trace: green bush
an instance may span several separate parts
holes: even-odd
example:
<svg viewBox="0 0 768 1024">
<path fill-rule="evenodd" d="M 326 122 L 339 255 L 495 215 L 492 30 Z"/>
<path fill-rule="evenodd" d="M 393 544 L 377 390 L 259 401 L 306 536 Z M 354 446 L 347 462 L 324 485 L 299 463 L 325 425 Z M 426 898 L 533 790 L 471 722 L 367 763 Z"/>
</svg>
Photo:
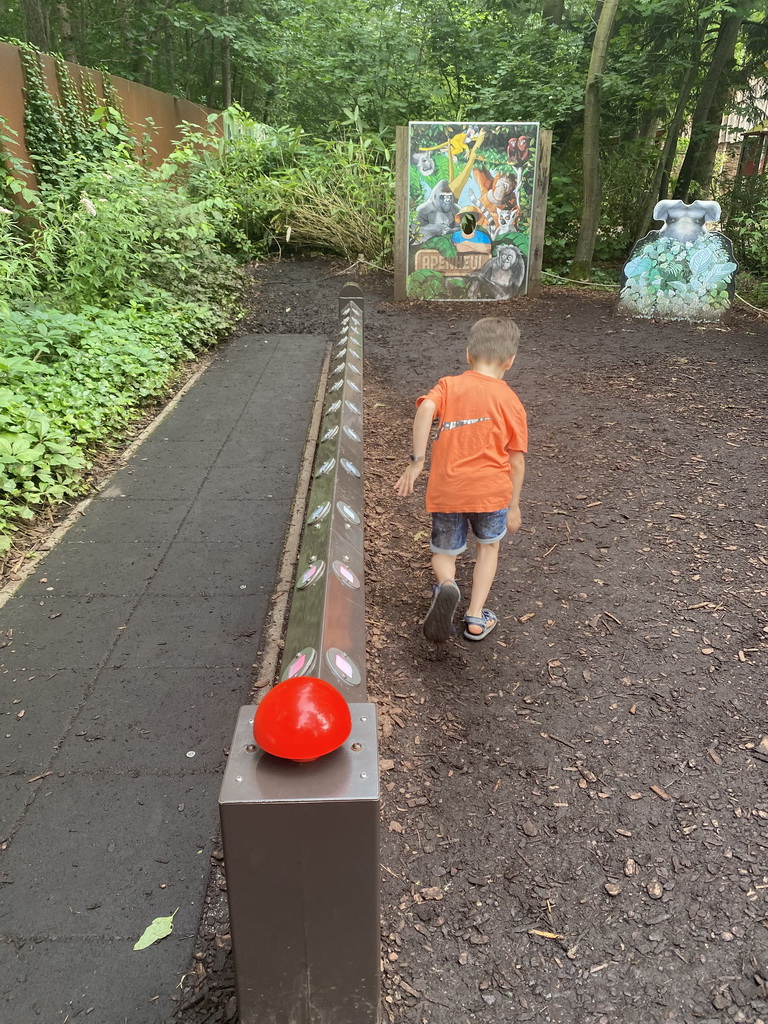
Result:
<svg viewBox="0 0 768 1024">
<path fill-rule="evenodd" d="M 0 389 L 0 553 L 9 549 L 18 519 L 30 519 L 38 509 L 79 495 L 89 486 L 84 474 L 98 448 L 123 430 L 149 401 L 163 396 L 174 379 L 179 362 L 216 339 L 228 322 L 219 310 L 196 303 L 177 303 L 151 312 L 135 305 L 118 311 L 86 306 L 77 314 L 41 308 L 6 312 L 0 339 L 0 374 L 7 385 Z"/>
<path fill-rule="evenodd" d="M 292 250 L 331 253 L 356 261 L 359 255 L 376 266 L 391 266 L 394 229 L 394 177 L 393 154 L 381 136 L 368 130 L 354 111 L 350 137 L 332 141 L 307 136 L 299 129 L 275 129 L 253 122 L 236 109 L 227 113 L 227 123 L 235 129 L 234 138 L 216 143 L 203 138 L 198 130 L 190 128 L 185 144 L 170 159 L 167 166 L 174 169 L 173 180 L 180 182 L 197 198 L 223 201 L 230 214 L 229 231 L 220 235 L 228 250 L 241 258 L 283 249 L 287 244 Z"/>
<path fill-rule="evenodd" d="M 164 395 L 176 376 L 178 364 L 225 333 L 236 312 L 244 281 L 235 259 L 224 251 L 223 244 L 237 213 L 227 195 L 195 196 L 173 178 L 177 168 L 172 162 L 155 171 L 133 161 L 133 148 L 123 143 L 97 149 L 95 157 L 72 151 L 52 161 L 34 204 L 32 217 L 10 206 L 0 207 L 0 457 L 0 555 L 9 550 L 17 526 L 46 507 L 81 494 L 89 487 L 86 472 L 99 448 L 121 434 L 147 403 Z"/>
</svg>

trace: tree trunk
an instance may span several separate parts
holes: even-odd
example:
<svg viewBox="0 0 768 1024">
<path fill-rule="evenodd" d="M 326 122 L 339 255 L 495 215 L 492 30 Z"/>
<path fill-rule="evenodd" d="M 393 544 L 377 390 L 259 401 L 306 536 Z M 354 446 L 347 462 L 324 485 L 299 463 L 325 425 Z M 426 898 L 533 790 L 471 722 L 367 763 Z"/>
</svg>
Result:
<svg viewBox="0 0 768 1024">
<path fill-rule="evenodd" d="M 691 124 L 691 137 L 674 191 L 674 198 L 682 199 L 687 202 L 691 193 L 691 186 L 694 181 L 701 187 L 707 187 L 712 171 L 712 164 L 707 165 L 708 144 L 713 134 L 717 137 L 719 133 L 729 76 L 733 66 L 736 45 L 743 18 L 741 13 L 729 13 L 723 15 L 713 55 L 698 97 Z M 722 103 L 715 100 L 722 95 Z"/>
<path fill-rule="evenodd" d="M 609 42 L 618 6 L 619 0 L 604 0 L 593 43 L 585 93 L 583 156 L 583 206 L 580 230 L 575 253 L 569 276 L 576 280 L 588 279 L 591 267 L 599 219 L 602 190 L 600 171 L 600 123 L 602 78 L 605 67 Z"/>
<path fill-rule="evenodd" d="M 62 54 L 67 61 L 74 63 L 78 63 L 78 58 L 74 42 L 74 36 L 72 28 L 70 13 L 67 0 L 60 0 L 57 7 L 59 19 L 60 33 L 60 43 Z"/>
<path fill-rule="evenodd" d="M 564 12 L 564 0 L 543 0 L 542 7 L 542 19 L 555 27 L 560 27 L 562 23 Z"/>
<path fill-rule="evenodd" d="M 668 197 L 669 180 L 679 138 L 683 127 L 687 105 L 699 64 L 705 26 L 702 23 L 694 39 L 692 58 L 687 68 L 680 90 L 673 115 L 667 130 L 665 141 L 657 165 L 653 182 L 649 191 L 645 210 L 640 225 L 639 236 L 644 236 L 652 226 L 654 209 L 657 202 Z"/>
<path fill-rule="evenodd" d="M 231 59 L 231 39 L 228 33 L 228 26 L 225 24 L 225 33 L 222 38 L 222 80 L 223 106 L 225 110 L 232 105 L 232 82 Z M 229 0 L 222 0 L 222 13 L 227 20 L 230 12 Z"/>
<path fill-rule="evenodd" d="M 26 41 L 47 53 L 50 49 L 50 39 L 44 6 L 41 0 L 23 0 L 23 7 Z"/>
</svg>

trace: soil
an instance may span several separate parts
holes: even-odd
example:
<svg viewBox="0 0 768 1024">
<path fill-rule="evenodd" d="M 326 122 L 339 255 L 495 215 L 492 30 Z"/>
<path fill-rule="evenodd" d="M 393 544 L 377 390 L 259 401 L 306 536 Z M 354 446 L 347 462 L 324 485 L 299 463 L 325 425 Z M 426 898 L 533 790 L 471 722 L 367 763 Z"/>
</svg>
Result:
<svg viewBox="0 0 768 1024">
<path fill-rule="evenodd" d="M 369 699 L 378 703 L 382 790 L 382 1020 L 397 1024 L 456 1024 L 535 1021 L 539 1024 L 768 1024 L 768 702 L 765 682 L 768 645 L 768 515 L 766 511 L 768 332 L 767 320 L 736 311 L 728 328 L 616 318 L 611 295 L 563 288 L 500 304 L 393 303 L 390 276 L 363 272 L 356 277 L 365 292 L 366 524 Z M 420 632 L 431 589 L 423 476 L 412 499 L 398 499 L 392 488 L 409 450 L 414 400 L 441 376 L 461 371 L 468 327 L 479 315 L 511 315 L 523 329 L 520 353 L 508 380 L 527 407 L 531 437 L 519 532 L 503 541 L 500 568 L 489 602 L 501 622 L 482 643 L 429 644 Z M 329 261 L 296 259 L 259 266 L 243 332 L 335 334 L 337 292 L 355 273 Z M 212 1024 L 237 1019 L 221 855 L 217 850 L 194 970 L 185 981 L 177 1022 Z M 469 593 L 471 549 L 459 564 L 458 584 Z"/>
</svg>

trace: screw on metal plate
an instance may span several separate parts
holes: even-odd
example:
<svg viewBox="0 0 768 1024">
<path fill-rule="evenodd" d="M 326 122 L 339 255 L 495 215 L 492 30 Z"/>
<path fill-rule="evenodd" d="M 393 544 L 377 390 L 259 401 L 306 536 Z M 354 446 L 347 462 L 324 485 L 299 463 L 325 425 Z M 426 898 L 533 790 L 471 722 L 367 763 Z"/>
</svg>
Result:
<svg viewBox="0 0 768 1024">
<path fill-rule="evenodd" d="M 246 752 L 251 753 L 255 752 L 258 748 L 255 744 L 248 743 L 245 747 Z"/>
<path fill-rule="evenodd" d="M 362 750 L 363 748 L 363 744 L 358 742 L 356 742 L 351 745 L 352 750 L 357 752 Z"/>
<path fill-rule="evenodd" d="M 243 781 L 243 777 L 239 775 L 237 777 L 236 775 L 235 781 L 239 783 Z"/>
</svg>

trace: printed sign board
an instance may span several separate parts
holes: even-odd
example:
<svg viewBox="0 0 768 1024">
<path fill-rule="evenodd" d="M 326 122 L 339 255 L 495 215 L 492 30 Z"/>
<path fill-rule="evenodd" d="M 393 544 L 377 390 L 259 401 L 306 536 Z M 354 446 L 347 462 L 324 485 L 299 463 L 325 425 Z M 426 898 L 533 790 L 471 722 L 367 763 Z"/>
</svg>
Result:
<svg viewBox="0 0 768 1024">
<path fill-rule="evenodd" d="M 409 126 L 409 164 L 407 297 L 434 300 L 498 300 L 526 294 L 539 129 L 538 123 L 503 122 L 412 122 Z"/>
<path fill-rule="evenodd" d="M 654 207 L 654 220 L 663 221 L 661 229 L 651 231 L 636 243 L 624 268 L 617 312 L 643 318 L 705 322 L 720 322 L 728 313 L 734 297 L 737 265 L 734 261 L 732 242 L 720 232 L 707 230 L 706 224 L 719 221 L 721 213 L 720 205 L 713 201 L 695 201 L 688 205 L 680 200 L 662 200 Z"/>
</svg>

